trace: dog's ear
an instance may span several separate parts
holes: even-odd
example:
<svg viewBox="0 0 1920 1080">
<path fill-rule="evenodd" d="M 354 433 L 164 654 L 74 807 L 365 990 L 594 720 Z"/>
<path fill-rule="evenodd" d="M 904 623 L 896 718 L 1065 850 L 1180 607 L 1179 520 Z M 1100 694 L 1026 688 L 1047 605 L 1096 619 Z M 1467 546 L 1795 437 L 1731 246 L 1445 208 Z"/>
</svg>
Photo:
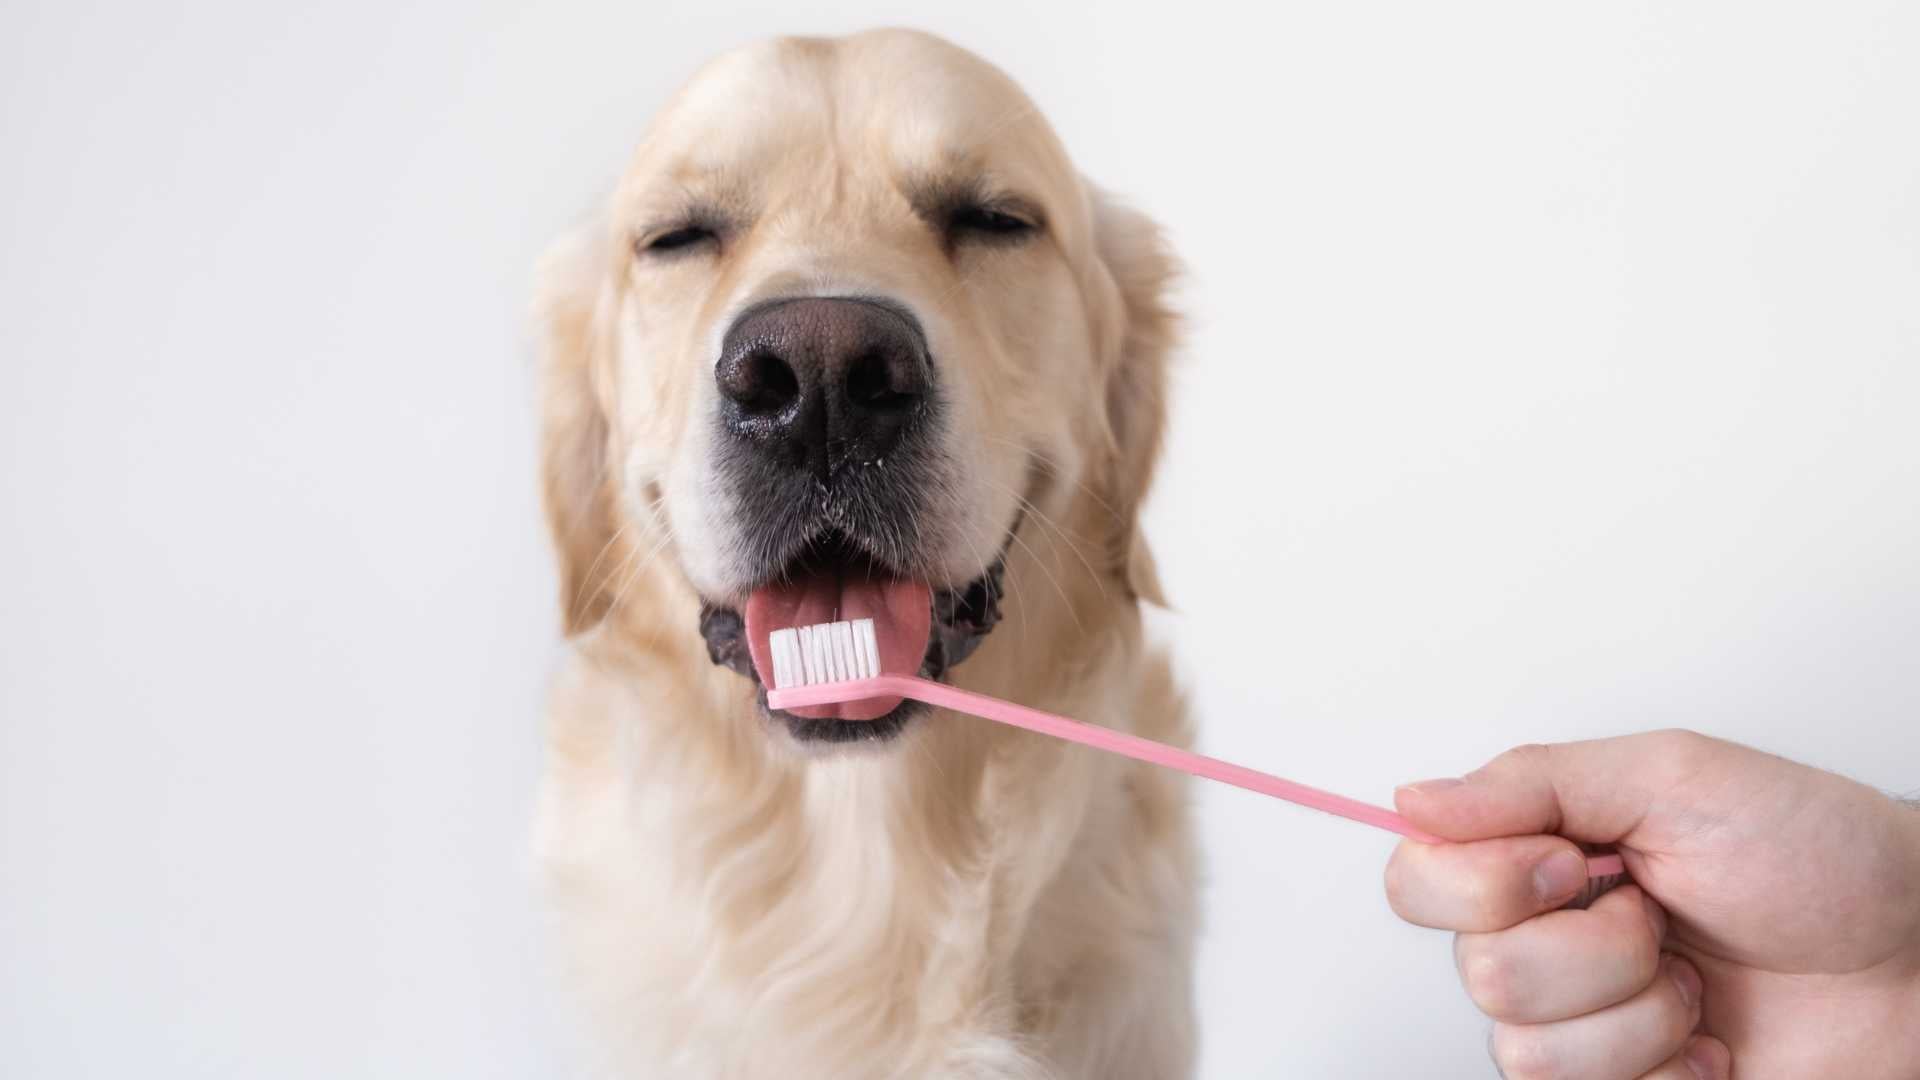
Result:
<svg viewBox="0 0 1920 1080">
<path fill-rule="evenodd" d="M 1167 606 L 1155 564 L 1137 520 L 1158 463 L 1166 420 L 1170 357 L 1178 336 L 1179 321 L 1169 304 L 1169 293 L 1179 269 L 1158 226 L 1143 214 L 1118 203 L 1109 195 L 1089 183 L 1096 254 L 1112 284 L 1116 302 L 1103 321 L 1105 444 L 1095 467 L 1094 483 L 1116 518 L 1106 553 L 1112 566 L 1136 598 Z"/>
<path fill-rule="evenodd" d="M 597 228 L 585 227 L 557 241 L 542 258 L 537 273 L 535 312 L 540 332 L 541 469 L 543 501 L 559 565 L 563 626 L 569 636 L 591 629 L 605 616 L 611 604 L 613 568 L 624 564 L 623 553 L 611 550 L 619 537 L 617 522 L 618 469 L 613 454 L 610 425 L 599 393 L 609 340 L 600 330 L 607 264 L 606 241 Z"/>
</svg>

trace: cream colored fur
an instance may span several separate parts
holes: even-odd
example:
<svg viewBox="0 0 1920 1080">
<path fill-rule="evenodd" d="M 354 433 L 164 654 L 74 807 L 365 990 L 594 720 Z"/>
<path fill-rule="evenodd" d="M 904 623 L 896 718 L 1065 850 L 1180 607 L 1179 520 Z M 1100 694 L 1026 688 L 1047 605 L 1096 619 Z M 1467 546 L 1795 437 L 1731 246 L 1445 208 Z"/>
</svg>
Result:
<svg viewBox="0 0 1920 1080">
<path fill-rule="evenodd" d="M 1171 267 L 1153 226 L 1088 187 L 1017 87 L 979 59 L 922 34 L 879 32 L 846 39 L 772 41 L 716 60 L 656 119 L 605 217 L 559 244 L 542 269 L 545 494 L 559 557 L 571 653 L 553 691 L 537 841 L 568 979 L 590 1020 L 597 1072 L 622 1077 L 1011 1077 L 1164 1078 L 1189 1076 L 1195 1043 L 1190 977 L 1197 865 L 1182 779 L 1166 772 L 966 717 L 936 712 L 877 750 L 803 753 L 760 713 L 749 681 L 710 663 L 697 629 L 700 596 L 735 602 L 729 509 L 713 491 L 708 436 L 715 342 L 734 312 L 765 296 L 880 291 L 917 310 L 955 401 L 941 556 L 958 584 L 981 571 L 1007 522 L 1032 501 L 1009 551 L 1005 620 L 951 679 L 964 686 L 1183 745 L 1191 734 L 1165 658 L 1142 644 L 1138 603 L 1159 593 L 1135 520 L 1158 450 L 1172 321 L 1162 299 Z M 1047 234 L 1028 248 L 956 251 L 907 210 L 902 187 L 949 171 L 992 178 L 1044 207 Z M 692 195 L 726 204 L 746 224 L 710 257 L 643 266 L 632 244 Z"/>
</svg>

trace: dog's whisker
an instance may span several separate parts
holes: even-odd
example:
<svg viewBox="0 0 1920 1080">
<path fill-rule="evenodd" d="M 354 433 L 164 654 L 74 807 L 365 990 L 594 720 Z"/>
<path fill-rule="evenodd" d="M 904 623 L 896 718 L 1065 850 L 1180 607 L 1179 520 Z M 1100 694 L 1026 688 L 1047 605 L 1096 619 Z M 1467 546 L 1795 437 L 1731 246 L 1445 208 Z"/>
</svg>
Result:
<svg viewBox="0 0 1920 1080">
<path fill-rule="evenodd" d="M 1023 602 L 1014 602 L 1010 604 L 1018 612 L 1020 649 L 1024 653 L 1029 646 L 1031 638 L 1030 624 L 1032 617 L 1027 610 L 1027 605 Z M 1002 587 L 1002 596 L 1009 602 L 1014 600 L 1014 575 L 1010 567 L 1006 577 L 1006 582 Z M 1021 522 L 1016 521 L 1008 535 L 1009 541 L 1016 539 Z M 989 591 L 995 588 L 990 578 L 988 584 Z"/>
<path fill-rule="evenodd" d="M 950 516 L 949 520 L 964 521 L 973 516 L 970 508 L 956 486 L 944 478 L 932 487 L 934 500 L 942 504 Z M 973 560 L 976 565 L 989 566 L 1001 555 L 997 547 L 1013 539 L 1020 525 L 1017 519 L 1011 530 L 1000 541 L 978 534 L 978 543 L 969 543 Z M 989 573 L 982 580 L 991 607 L 999 609 L 1001 598 L 1011 595 L 1006 588 L 995 584 L 994 576 Z M 1021 650 L 1025 649 L 1027 642 L 1026 626 L 1028 617 L 1023 607 L 1019 612 L 1021 628 L 1019 636 Z M 969 535 L 966 529 L 959 532 L 962 537 Z"/>
<path fill-rule="evenodd" d="M 604 558 L 631 526 L 631 522 L 624 522 L 613 533 L 599 551 L 580 580 L 570 607 L 577 610 L 583 599 L 595 580 L 594 576 Z"/>
<path fill-rule="evenodd" d="M 673 530 L 669 527 L 664 529 L 661 537 L 632 570 L 626 576 L 610 604 L 609 611 L 616 611 L 628 590 L 652 564 L 673 538 Z"/>
<path fill-rule="evenodd" d="M 1029 584 L 1024 577 L 1020 577 L 1013 572 L 1018 566 L 1010 566 L 1007 576 L 1006 596 L 1020 612 L 1021 624 L 1021 647 L 1024 652 L 1034 632 L 1031 627 L 1032 620 L 1035 616 L 1028 613 L 1028 606 L 1023 599 L 1015 599 L 1016 590 Z M 1022 541 L 1021 546 L 1031 556 L 1037 570 L 1044 575 L 1047 569 L 1032 552 L 1032 548 Z M 1018 539 L 1018 530 L 1022 523 L 1016 522 L 1015 530 L 1010 534 L 1010 540 Z M 1056 591 L 1062 591 L 1056 580 L 1054 584 Z"/>
<path fill-rule="evenodd" d="M 658 618 L 650 620 L 652 627 L 648 634 L 644 647 L 649 651 L 657 648 L 668 629 L 668 620 Z M 672 544 L 674 537 L 670 529 L 663 539 L 663 546 Z"/>
<path fill-rule="evenodd" d="M 573 606 L 577 608 L 587 592 L 596 583 L 595 573 L 608 553 L 635 524 L 634 519 L 628 518 L 621 523 L 598 552 L 581 579 L 580 584 L 573 599 Z M 643 512 L 650 520 L 657 515 L 665 503 L 665 495 L 664 491 L 644 505 Z"/>
<path fill-rule="evenodd" d="M 1068 529 L 1042 510 L 1037 504 L 1017 490 L 989 478 L 982 478 L 990 485 L 1014 499 L 1028 513 L 1037 518 L 1057 536 L 1074 547 L 1077 554 L 1079 549 L 1073 542 L 1077 539 L 1088 540 Z M 1087 568 L 1092 571 L 1090 564 Z"/>
<path fill-rule="evenodd" d="M 1019 649 L 1024 654 L 1029 644 L 1029 618 L 1024 603 L 1010 605 L 1017 611 L 1019 620 Z M 999 597 L 995 599 L 996 603 L 1010 602 L 1012 598 L 1012 573 L 1009 569 L 1006 583 L 997 586 L 989 579 L 987 587 L 990 598 L 994 598 L 996 589 L 999 593 Z"/>
<path fill-rule="evenodd" d="M 990 479 L 983 478 L 987 483 L 1015 499 L 1044 528 L 1050 529 L 1081 564 L 1104 599 L 1109 595 L 1102 577 L 1074 542 L 1071 535 L 1023 495 L 1004 485 Z M 1056 569 L 1065 569 L 1056 564 Z"/>
<path fill-rule="evenodd" d="M 1057 577 L 1049 571 L 1036 551 L 1019 537 L 1017 530 L 1008 534 L 1011 541 L 1021 546 L 1028 554 L 1036 566 L 1053 586 L 1074 622 L 1076 629 L 1084 631 L 1084 627 L 1080 622 L 1077 611 Z"/>
<path fill-rule="evenodd" d="M 1039 450 L 998 436 L 982 433 L 980 437 L 988 441 L 995 442 L 1026 454 L 1039 461 L 1048 471 L 1050 475 L 1068 480 L 1109 514 L 1118 523 L 1124 523 L 1125 517 L 1090 486 L 1077 476 L 1069 476 L 1061 463 Z"/>
<path fill-rule="evenodd" d="M 1104 599 L 1109 597 L 1104 578 L 1097 570 L 1078 545 L 1071 534 L 1032 503 L 1022 498 L 1021 500 L 1044 528 L 1050 529 L 1082 566 Z"/>
</svg>

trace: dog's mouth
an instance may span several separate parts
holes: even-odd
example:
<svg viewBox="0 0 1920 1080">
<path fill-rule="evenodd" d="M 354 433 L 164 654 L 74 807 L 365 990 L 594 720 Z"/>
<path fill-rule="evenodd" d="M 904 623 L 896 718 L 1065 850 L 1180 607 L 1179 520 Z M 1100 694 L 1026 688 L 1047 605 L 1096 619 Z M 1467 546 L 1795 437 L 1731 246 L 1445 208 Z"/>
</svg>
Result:
<svg viewBox="0 0 1920 1080">
<path fill-rule="evenodd" d="M 843 620 L 873 618 L 884 670 L 938 679 L 973 653 L 998 621 L 1006 551 L 1013 529 L 994 560 L 978 577 L 958 588 L 936 588 L 900 573 L 864 551 L 842 534 L 829 531 L 803 547 L 781 570 L 750 593 L 744 609 L 712 604 L 702 607 L 701 628 L 711 660 L 759 683 L 761 707 L 803 744 L 886 740 L 899 733 L 919 709 L 916 702 L 882 698 L 786 710 L 768 710 L 760 670 L 766 670 L 767 635 L 773 630 Z"/>
</svg>

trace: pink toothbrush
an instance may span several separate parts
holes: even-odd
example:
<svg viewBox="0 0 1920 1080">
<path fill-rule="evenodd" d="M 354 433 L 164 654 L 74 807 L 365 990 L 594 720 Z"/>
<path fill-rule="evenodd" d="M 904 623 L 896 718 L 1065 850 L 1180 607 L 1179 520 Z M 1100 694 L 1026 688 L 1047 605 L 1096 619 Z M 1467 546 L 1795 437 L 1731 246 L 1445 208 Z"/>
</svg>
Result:
<svg viewBox="0 0 1920 1080">
<path fill-rule="evenodd" d="M 1244 788 L 1429 843 L 1446 842 L 1413 826 L 1395 812 L 1287 780 L 1269 774 L 1118 731 L 1040 711 L 915 676 L 883 673 L 873 619 L 860 619 L 773 630 L 768 639 L 774 685 L 767 691 L 767 705 L 780 710 L 881 698 L 908 698 Z M 1588 855 L 1589 876 L 1596 879 L 1622 874 L 1625 866 L 1618 854 Z"/>
</svg>

